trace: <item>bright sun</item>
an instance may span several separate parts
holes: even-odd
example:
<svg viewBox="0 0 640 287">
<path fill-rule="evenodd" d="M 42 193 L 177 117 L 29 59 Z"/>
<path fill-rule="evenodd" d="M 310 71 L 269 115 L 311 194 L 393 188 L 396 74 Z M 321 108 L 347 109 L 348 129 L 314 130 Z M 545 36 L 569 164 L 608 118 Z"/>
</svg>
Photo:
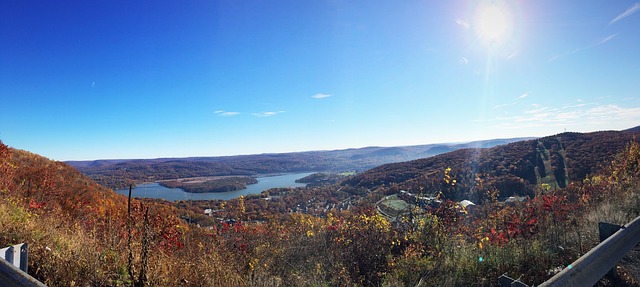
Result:
<svg viewBox="0 0 640 287">
<path fill-rule="evenodd" d="M 479 6 L 476 13 L 476 24 L 475 22 L 476 33 L 480 40 L 487 46 L 495 46 L 500 45 L 507 41 L 511 33 L 513 22 L 511 13 L 507 6 L 496 4 L 488 4 Z"/>
</svg>

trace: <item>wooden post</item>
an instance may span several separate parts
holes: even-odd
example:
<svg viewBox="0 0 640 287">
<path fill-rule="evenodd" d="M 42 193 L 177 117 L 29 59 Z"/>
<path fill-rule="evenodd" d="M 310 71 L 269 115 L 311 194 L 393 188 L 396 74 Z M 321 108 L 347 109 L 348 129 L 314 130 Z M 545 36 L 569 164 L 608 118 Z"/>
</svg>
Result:
<svg viewBox="0 0 640 287">
<path fill-rule="evenodd" d="M 132 186 L 131 184 L 129 188 L 128 205 L 128 214 L 127 218 L 128 232 L 128 252 L 129 250 L 128 259 L 128 271 L 131 282 L 131 284 L 135 284 L 135 269 L 133 261 L 132 242 L 132 225 L 131 206 L 131 202 Z"/>
<path fill-rule="evenodd" d="M 131 213 L 131 206 L 132 190 L 132 185 L 129 186 L 128 201 L 128 214 L 130 217 Z"/>
</svg>

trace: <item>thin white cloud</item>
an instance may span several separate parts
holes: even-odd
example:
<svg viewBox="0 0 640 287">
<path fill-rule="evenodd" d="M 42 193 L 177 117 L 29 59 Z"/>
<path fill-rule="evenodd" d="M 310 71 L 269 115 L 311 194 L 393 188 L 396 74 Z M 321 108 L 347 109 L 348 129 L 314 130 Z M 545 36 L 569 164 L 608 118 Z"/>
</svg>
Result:
<svg viewBox="0 0 640 287">
<path fill-rule="evenodd" d="M 587 48 L 591 48 L 596 46 L 601 45 L 615 38 L 618 34 L 619 33 L 616 33 L 603 38 L 595 44 Z"/>
<path fill-rule="evenodd" d="M 586 115 L 590 120 L 594 120 L 615 122 L 619 121 L 633 123 L 637 123 L 640 119 L 640 108 L 626 108 L 618 106 L 614 104 L 604 105 L 595 107 L 587 110 Z"/>
<path fill-rule="evenodd" d="M 462 57 L 459 61 L 459 63 L 465 65 L 469 63 L 469 61 L 466 57 Z"/>
<path fill-rule="evenodd" d="M 526 114 L 538 114 L 549 110 L 549 108 L 547 107 L 541 107 L 540 105 L 534 104 L 531 106 L 535 109 L 534 110 L 530 110 L 523 112 Z"/>
<path fill-rule="evenodd" d="M 95 85 L 95 81 L 93 81 L 91 87 L 93 88 Z"/>
<path fill-rule="evenodd" d="M 581 107 L 587 106 L 587 104 L 578 104 L 574 105 L 567 105 L 562 107 L 562 109 L 578 108 Z"/>
<path fill-rule="evenodd" d="M 330 94 L 318 93 L 312 96 L 311 97 L 315 99 L 322 99 L 327 98 L 332 96 Z"/>
<path fill-rule="evenodd" d="M 593 48 L 606 43 L 611 40 L 615 38 L 618 34 L 619 33 L 616 33 L 603 38 L 592 44 L 584 47 L 575 49 L 568 53 L 568 55 L 570 55 L 589 49 Z"/>
<path fill-rule="evenodd" d="M 529 93 L 527 92 L 517 97 L 516 100 L 510 103 L 500 104 L 493 107 L 493 109 L 499 109 L 503 108 L 517 105 L 519 100 L 523 99 L 529 96 Z"/>
<path fill-rule="evenodd" d="M 456 19 L 456 24 L 457 24 L 462 27 L 466 29 L 469 29 L 470 27 L 469 23 L 468 23 L 465 21 L 461 19 Z"/>
<path fill-rule="evenodd" d="M 640 10 L 640 3 L 636 3 L 630 7 L 624 12 L 620 14 L 608 23 L 610 25 L 631 15 Z"/>
<path fill-rule="evenodd" d="M 514 103 L 502 104 L 494 106 L 493 109 L 499 109 L 507 107 L 516 105 L 515 101 Z"/>
<path fill-rule="evenodd" d="M 568 55 L 568 53 L 567 53 L 560 55 L 556 55 L 548 59 L 550 60 L 547 61 L 552 62 L 553 62 L 563 57 Z"/>
<path fill-rule="evenodd" d="M 251 114 L 256 117 L 269 117 L 274 116 L 285 112 L 283 111 L 269 111 L 267 112 L 255 113 Z"/>
<path fill-rule="evenodd" d="M 577 119 L 581 116 L 581 112 L 579 111 L 570 111 L 572 112 L 567 112 L 559 113 L 555 115 L 555 120 L 558 121 L 568 121 Z"/>
<path fill-rule="evenodd" d="M 499 116 L 492 119 L 482 120 L 477 120 L 477 122 L 487 122 L 492 123 L 495 128 L 512 129 L 553 126 L 567 127 L 571 126 L 575 127 L 579 126 L 596 127 L 601 127 L 607 129 L 618 126 L 623 127 L 636 125 L 640 120 L 640 107 L 622 107 L 615 104 L 610 104 L 600 105 L 595 103 L 581 104 L 566 106 L 559 108 L 552 107 L 532 106 L 535 109 L 524 111 L 519 115 L 507 117 Z"/>
<path fill-rule="evenodd" d="M 582 47 L 574 49 L 563 54 L 557 55 L 549 59 L 550 63 L 558 59 L 589 49 L 599 46 L 608 42 L 615 38 L 618 34 L 617 32 L 616 34 L 612 34 L 599 40 L 596 42 L 587 46 Z"/>
<path fill-rule="evenodd" d="M 235 112 L 220 110 L 216 111 L 213 113 L 216 114 L 220 116 L 235 116 L 240 114 L 239 112 Z"/>
<path fill-rule="evenodd" d="M 514 52 L 510 54 L 507 58 L 507 60 L 511 59 L 519 55 L 520 51 L 521 50 L 515 50 Z"/>
</svg>

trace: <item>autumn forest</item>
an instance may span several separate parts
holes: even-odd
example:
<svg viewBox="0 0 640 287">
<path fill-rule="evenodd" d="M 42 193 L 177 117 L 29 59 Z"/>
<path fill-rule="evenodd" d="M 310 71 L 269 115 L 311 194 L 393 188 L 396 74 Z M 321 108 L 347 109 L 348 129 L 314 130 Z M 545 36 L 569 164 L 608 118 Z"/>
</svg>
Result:
<svg viewBox="0 0 640 287">
<path fill-rule="evenodd" d="M 568 133 L 479 147 L 460 147 L 407 160 L 382 164 L 380 158 L 368 159 L 350 154 L 331 163 L 331 156 L 309 153 L 279 158 L 275 155 L 243 158 L 244 163 L 203 160 L 164 162 L 107 162 L 84 165 L 52 161 L 33 153 L 0 144 L 0 247 L 26 242 L 29 246 L 29 274 L 49 286 L 496 286 L 499 276 L 506 273 L 530 284 L 540 284 L 598 244 L 597 221 L 623 224 L 640 215 L 640 128 L 628 130 L 585 133 Z M 275 188 L 258 194 L 225 201 L 171 201 L 135 198 L 130 200 L 107 187 L 176 178 L 172 173 L 181 169 L 184 177 L 217 176 L 225 180 L 217 183 L 203 181 L 189 188 L 201 193 L 217 187 L 221 191 L 252 183 L 252 177 L 264 170 L 277 171 L 326 170 L 305 179 L 310 184 L 304 188 Z M 602 279 L 599 286 L 639 286 L 633 275 L 636 269 L 621 262 L 618 279 Z M 186 182 L 164 181 L 169 186 L 184 187 Z M 343 164 L 349 159 L 357 160 L 357 166 Z M 358 172 L 335 173 L 354 167 Z M 374 150 L 388 157 L 390 150 Z M 154 174 L 144 168 L 160 171 Z"/>
</svg>

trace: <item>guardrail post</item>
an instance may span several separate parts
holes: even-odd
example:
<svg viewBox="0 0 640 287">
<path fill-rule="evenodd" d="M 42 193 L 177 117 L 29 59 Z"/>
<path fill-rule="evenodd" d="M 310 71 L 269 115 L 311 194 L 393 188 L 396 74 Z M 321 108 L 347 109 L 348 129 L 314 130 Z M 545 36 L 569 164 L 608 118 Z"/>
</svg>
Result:
<svg viewBox="0 0 640 287">
<path fill-rule="evenodd" d="M 14 251 L 14 247 L 12 246 L 11 246 L 4 248 L 0 249 L 0 258 L 1 258 L 12 264 L 13 264 Z"/>
<path fill-rule="evenodd" d="M 640 217 L 638 217 L 625 225 L 597 246 L 593 248 L 562 271 L 537 287 L 586 286 L 593 286 L 617 264 L 622 258 L 640 242 Z"/>
<path fill-rule="evenodd" d="M 27 273 L 28 259 L 28 244 L 23 243 L 0 249 L 0 286 L 34 287 L 47 287 L 42 283 L 32 277 Z"/>
<path fill-rule="evenodd" d="M 25 242 L 21 244 L 19 244 L 0 249 L 0 258 L 2 258 L 21 270 L 27 273 L 28 263 L 28 246 Z"/>
<path fill-rule="evenodd" d="M 598 225 L 600 242 L 604 241 L 612 235 L 622 228 L 622 226 L 614 224 L 607 223 L 605 222 L 599 222 Z M 606 274 L 612 278 L 616 277 L 616 264 L 612 268 L 612 269 Z"/>
<path fill-rule="evenodd" d="M 20 251 L 20 259 L 19 268 L 25 272 L 26 273 L 28 273 L 28 244 L 26 243 L 21 244 L 21 245 L 19 249 Z"/>
</svg>

